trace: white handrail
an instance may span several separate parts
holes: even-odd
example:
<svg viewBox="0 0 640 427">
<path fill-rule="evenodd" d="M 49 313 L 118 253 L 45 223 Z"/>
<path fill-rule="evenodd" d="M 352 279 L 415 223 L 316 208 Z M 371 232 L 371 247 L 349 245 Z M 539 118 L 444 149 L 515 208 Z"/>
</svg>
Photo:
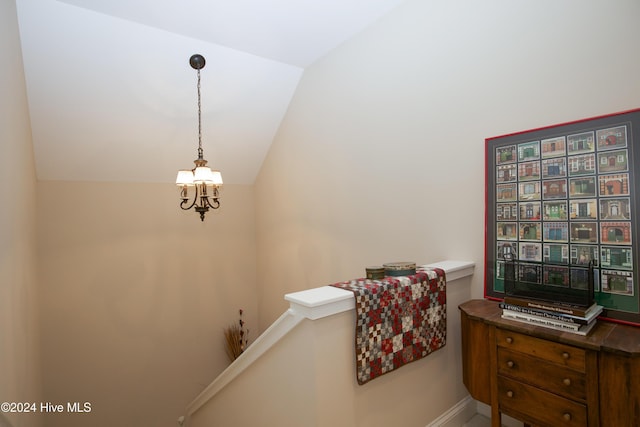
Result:
<svg viewBox="0 0 640 427">
<path fill-rule="evenodd" d="M 262 334 L 226 369 L 206 388 L 187 406 L 187 416 L 190 416 L 222 389 L 266 352 L 284 336 L 302 321 L 305 317 L 291 309 L 288 309 Z M 179 419 L 180 426 L 182 424 Z"/>
<path fill-rule="evenodd" d="M 283 337 L 305 319 L 314 320 L 356 308 L 354 294 L 349 291 L 330 286 L 324 286 L 298 292 L 286 294 L 284 299 L 290 302 L 290 308 L 284 313 L 262 334 L 226 369 L 187 406 L 187 417 L 182 416 L 177 420 L 180 426 L 187 424 L 189 417 L 197 411 L 207 402 L 265 353 Z M 423 267 L 440 268 L 445 271 L 447 283 L 473 274 L 475 263 L 468 261 L 453 261 L 449 260 L 426 265 Z"/>
</svg>

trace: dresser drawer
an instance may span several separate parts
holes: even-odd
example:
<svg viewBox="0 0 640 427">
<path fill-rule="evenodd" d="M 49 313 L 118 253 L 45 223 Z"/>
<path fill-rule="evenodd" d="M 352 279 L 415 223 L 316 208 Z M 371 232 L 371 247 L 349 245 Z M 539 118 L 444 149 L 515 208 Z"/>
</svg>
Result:
<svg viewBox="0 0 640 427">
<path fill-rule="evenodd" d="M 498 403 L 500 410 L 517 418 L 522 415 L 536 421 L 536 425 L 552 427 L 567 426 L 584 427 L 588 425 L 586 405 L 569 400 L 554 394 L 500 375 L 498 375 Z"/>
<path fill-rule="evenodd" d="M 586 400 L 586 374 L 562 366 L 550 363 L 534 357 L 521 353 L 515 352 L 505 348 L 498 347 L 498 373 L 530 384 L 571 399 Z"/>
<path fill-rule="evenodd" d="M 581 372 L 585 372 L 586 358 L 586 351 L 583 349 L 530 336 L 511 331 L 497 328 L 496 331 L 496 342 L 499 347 L 506 348 L 551 362 L 557 364 L 562 365 Z"/>
</svg>

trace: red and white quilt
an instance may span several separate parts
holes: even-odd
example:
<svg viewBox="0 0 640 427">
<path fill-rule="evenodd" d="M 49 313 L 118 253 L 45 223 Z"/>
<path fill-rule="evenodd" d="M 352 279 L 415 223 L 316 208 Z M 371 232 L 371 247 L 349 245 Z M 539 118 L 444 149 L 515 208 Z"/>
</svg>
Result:
<svg viewBox="0 0 640 427">
<path fill-rule="evenodd" d="M 446 342 L 446 278 L 443 270 L 436 268 L 418 271 L 415 275 L 395 277 L 386 277 L 380 280 L 358 279 L 337 283 L 332 286 L 352 291 L 355 295 L 356 311 L 356 330 L 355 337 L 356 371 L 357 380 L 360 385 L 409 363 L 418 360 L 443 347 Z"/>
</svg>

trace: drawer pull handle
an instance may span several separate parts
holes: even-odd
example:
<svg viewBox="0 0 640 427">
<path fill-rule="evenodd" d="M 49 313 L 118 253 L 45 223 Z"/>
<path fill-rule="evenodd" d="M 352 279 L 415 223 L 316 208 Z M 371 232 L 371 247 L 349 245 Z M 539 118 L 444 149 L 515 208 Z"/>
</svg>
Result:
<svg viewBox="0 0 640 427">
<path fill-rule="evenodd" d="M 509 360 L 508 362 L 507 360 L 507 365 L 509 368 L 513 368 L 515 364 L 514 363 L 513 361 Z"/>
<path fill-rule="evenodd" d="M 512 344 L 513 343 L 513 339 L 512 337 L 508 337 L 507 336 L 506 341 L 508 344 Z"/>
<path fill-rule="evenodd" d="M 570 386 L 571 384 L 571 380 L 568 378 L 566 378 L 563 380 L 563 384 L 567 386 Z"/>
<path fill-rule="evenodd" d="M 564 359 L 568 359 L 570 358 L 570 354 L 568 352 L 564 352 L 563 351 L 562 356 Z"/>
<path fill-rule="evenodd" d="M 572 418 L 570 413 L 564 413 L 563 416 L 564 420 L 567 421 L 571 421 L 571 417 Z"/>
<path fill-rule="evenodd" d="M 508 396 L 506 397 L 512 398 L 514 395 L 513 391 L 509 390 L 510 391 L 507 391 L 506 395 Z"/>
</svg>

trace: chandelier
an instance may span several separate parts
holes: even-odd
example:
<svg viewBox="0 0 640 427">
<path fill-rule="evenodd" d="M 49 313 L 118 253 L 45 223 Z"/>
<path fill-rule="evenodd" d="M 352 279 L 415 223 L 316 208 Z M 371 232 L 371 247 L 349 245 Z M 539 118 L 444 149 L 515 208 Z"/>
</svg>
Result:
<svg viewBox="0 0 640 427">
<path fill-rule="evenodd" d="M 180 208 L 184 210 L 189 210 L 193 208 L 200 215 L 201 221 L 204 221 L 205 214 L 210 209 L 218 209 L 220 206 L 220 197 L 219 193 L 223 183 L 221 173 L 206 166 L 208 162 L 203 157 L 202 141 L 200 71 L 205 65 L 205 59 L 202 55 L 194 54 L 189 61 L 191 67 L 197 70 L 197 95 L 198 117 L 198 158 L 194 160 L 195 168 L 188 170 L 179 170 L 176 179 L 176 185 L 181 187 L 180 194 Z"/>
</svg>

